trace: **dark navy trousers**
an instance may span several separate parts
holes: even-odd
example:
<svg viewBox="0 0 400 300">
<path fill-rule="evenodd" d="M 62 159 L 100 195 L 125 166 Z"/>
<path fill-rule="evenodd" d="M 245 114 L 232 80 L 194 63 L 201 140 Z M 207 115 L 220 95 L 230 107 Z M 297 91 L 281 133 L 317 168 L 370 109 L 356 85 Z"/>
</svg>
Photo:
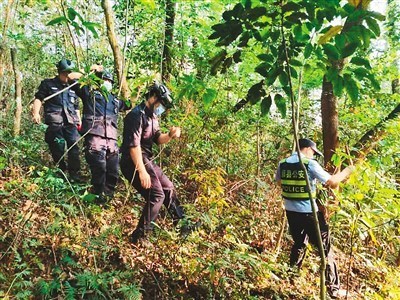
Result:
<svg viewBox="0 0 400 300">
<path fill-rule="evenodd" d="M 102 195 L 103 193 L 108 196 L 113 196 L 118 179 L 119 161 L 119 152 L 116 140 L 105 138 L 99 136 L 88 134 L 85 138 L 85 157 L 91 172 L 92 193 L 98 195 Z"/>
<path fill-rule="evenodd" d="M 318 247 L 317 236 L 313 217 L 312 213 L 303 213 L 288 211 L 286 213 L 289 225 L 289 229 L 294 242 L 291 250 L 290 259 L 290 265 L 301 267 L 306 254 L 306 246 L 308 242 L 317 247 Z M 318 212 L 318 218 L 324 251 L 327 263 L 326 268 L 326 285 L 328 290 L 338 290 L 340 285 L 338 270 L 331 247 L 331 241 L 329 231 L 329 227 L 325 218 L 322 212 Z"/>
<path fill-rule="evenodd" d="M 184 212 L 180 204 L 173 184 L 163 172 L 161 168 L 150 159 L 143 155 L 143 160 L 146 170 L 151 178 L 151 188 L 145 190 L 141 185 L 138 172 L 135 172 L 135 168 L 130 157 L 121 159 L 121 170 L 123 174 L 135 188 L 145 199 L 146 203 L 142 211 L 142 214 L 137 227 L 136 230 L 147 231 L 151 231 L 153 227 L 152 223 L 157 219 L 160 210 L 163 204 L 167 209 L 172 218 L 175 225 L 177 224 L 179 220 L 184 218 Z"/>
<path fill-rule="evenodd" d="M 79 134 L 75 125 L 50 124 L 47 129 L 45 135 L 45 140 L 49 147 L 53 160 L 62 171 L 68 170 L 70 174 L 74 175 L 78 173 L 80 169 L 79 147 L 76 143 L 79 139 Z M 69 149 L 67 154 L 68 160 L 68 165 L 66 164 L 64 156 L 67 150 Z"/>
</svg>

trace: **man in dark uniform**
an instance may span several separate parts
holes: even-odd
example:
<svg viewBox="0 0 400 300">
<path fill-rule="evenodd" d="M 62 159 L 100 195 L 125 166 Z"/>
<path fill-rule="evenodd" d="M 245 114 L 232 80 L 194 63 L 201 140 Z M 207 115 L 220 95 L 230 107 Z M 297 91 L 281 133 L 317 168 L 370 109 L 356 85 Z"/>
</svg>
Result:
<svg viewBox="0 0 400 300">
<path fill-rule="evenodd" d="M 152 150 L 153 143 L 163 144 L 180 137 L 181 129 L 178 127 L 171 127 L 168 133 L 161 133 L 157 117 L 162 114 L 165 110 L 172 107 L 172 98 L 170 92 L 164 85 L 158 84 L 153 84 L 145 95 L 146 100 L 129 112 L 124 120 L 123 143 L 121 147 L 121 170 L 123 174 L 135 188 L 145 199 L 146 203 L 143 209 L 141 217 L 137 226 L 131 237 L 130 241 L 135 244 L 148 233 L 152 231 L 153 227 L 152 223 L 157 219 L 161 206 L 164 205 L 173 219 L 175 225 L 177 225 L 178 221 L 184 218 L 184 212 L 178 200 L 176 192 L 173 184 L 154 161 Z M 190 230 L 187 226 L 185 228 L 181 227 L 181 231 Z"/>
<path fill-rule="evenodd" d="M 339 183 L 347 178 L 353 170 L 353 166 L 345 168 L 342 172 L 331 175 L 322 168 L 317 161 L 313 160 L 314 155 L 322 155 L 320 151 L 316 148 L 316 143 L 309 139 L 299 139 L 300 154 L 296 152 L 279 163 L 275 178 L 278 183 L 282 188 L 282 194 L 291 235 L 294 241 L 291 251 L 290 258 L 290 265 L 293 266 L 301 267 L 306 253 L 306 248 L 308 241 L 316 247 L 318 244 L 312 211 L 312 204 L 318 212 L 317 212 L 323 247 L 327 262 L 326 271 L 326 284 L 328 292 L 332 298 L 338 297 L 342 291 L 339 288 L 340 284 L 337 265 L 331 247 L 331 243 L 328 223 L 322 211 L 318 211 L 315 198 L 316 194 L 316 180 L 332 188 L 337 187 Z M 299 160 L 299 155 L 306 168 L 310 183 L 313 202 L 311 204 L 306 181 L 306 175 L 301 166 Z"/>
<path fill-rule="evenodd" d="M 113 197 L 118 178 L 119 154 L 119 150 L 117 145 L 118 133 L 118 115 L 120 111 L 129 109 L 130 105 L 118 99 L 111 93 L 113 81 L 112 75 L 108 71 L 103 71 L 103 67 L 95 65 L 93 68 L 96 70 L 96 74 L 102 81 L 100 88 L 94 88 L 87 85 L 81 87 L 77 85 L 73 87 L 77 94 L 83 100 L 83 110 L 81 134 L 85 137 L 85 154 L 86 160 L 89 165 L 91 172 L 92 193 L 98 196 L 96 202 L 103 205 Z M 71 79 L 76 79 L 83 74 L 75 73 L 70 76 Z"/>
<path fill-rule="evenodd" d="M 77 143 L 79 139 L 79 134 L 77 128 L 80 124 L 78 101 L 76 93 L 72 90 L 68 89 L 54 96 L 54 94 L 68 87 L 68 75 L 74 67 L 74 63 L 67 59 L 63 59 L 57 63 L 58 76 L 50 79 L 46 79 L 42 81 L 36 94 L 32 109 L 33 121 L 38 124 L 41 122 L 40 111 L 43 103 L 44 109 L 44 120 L 48 127 L 45 134 L 45 141 L 48 143 L 53 160 L 62 171 L 68 171 L 70 176 L 71 181 L 80 181 L 79 173 L 80 169 L 79 149 Z M 64 157 L 68 148 L 68 165 L 65 163 Z"/>
</svg>

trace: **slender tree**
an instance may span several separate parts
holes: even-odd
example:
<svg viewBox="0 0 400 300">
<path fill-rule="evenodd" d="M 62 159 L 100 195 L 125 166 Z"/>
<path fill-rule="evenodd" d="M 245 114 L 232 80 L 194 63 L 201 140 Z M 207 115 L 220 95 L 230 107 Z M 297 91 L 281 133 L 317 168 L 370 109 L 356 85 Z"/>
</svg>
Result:
<svg viewBox="0 0 400 300">
<path fill-rule="evenodd" d="M 107 30 L 107 34 L 109 41 L 111 47 L 113 52 L 115 68 L 118 80 L 118 83 L 121 87 L 121 91 L 123 99 L 128 99 L 130 95 L 129 87 L 128 87 L 125 74 L 123 67 L 123 60 L 126 59 L 122 56 L 120 48 L 118 44 L 117 37 L 115 33 L 114 15 L 111 4 L 109 0 L 102 0 L 101 4 L 104 11 L 105 18 Z"/>
<path fill-rule="evenodd" d="M 161 73 L 162 73 L 161 77 L 164 82 L 169 82 L 172 71 L 172 51 L 174 40 L 174 31 L 175 15 L 176 5 L 175 0 L 166 0 L 166 5 L 165 12 L 166 10 L 165 21 L 164 42 L 163 49 L 161 69 Z"/>
<path fill-rule="evenodd" d="M 22 104 L 22 92 L 21 75 L 18 68 L 17 61 L 17 51 L 15 48 L 11 48 L 11 51 L 12 65 L 14 73 L 15 91 L 15 98 L 16 108 L 14 116 L 14 125 L 13 130 L 14 136 L 18 136 L 20 133 L 21 124 Z"/>
</svg>

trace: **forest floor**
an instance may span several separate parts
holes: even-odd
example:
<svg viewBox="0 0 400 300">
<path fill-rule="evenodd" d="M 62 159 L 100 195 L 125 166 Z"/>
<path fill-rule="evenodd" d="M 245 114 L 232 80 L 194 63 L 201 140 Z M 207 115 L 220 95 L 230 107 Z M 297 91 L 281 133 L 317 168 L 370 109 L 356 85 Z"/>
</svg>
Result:
<svg viewBox="0 0 400 300">
<path fill-rule="evenodd" d="M 202 227 L 184 238 L 173 228 L 171 220 L 163 209 L 153 235 L 137 245 L 130 244 L 128 238 L 138 222 L 144 201 L 123 179 L 119 182 L 116 195 L 107 208 L 96 205 L 87 193 L 88 184 L 73 184 L 57 175 L 54 169 L 46 167 L 49 157 L 46 151 L 31 146 L 26 140 L 17 152 L 12 144 L 6 146 L 8 163 L 2 168 L 0 180 L 0 298 L 5 299 L 319 299 L 319 259 L 315 251 L 310 251 L 301 270 L 294 273 L 288 266 L 288 257 L 291 244 L 278 189 L 269 178 L 264 178 L 264 185 L 255 190 L 255 181 L 236 178 L 223 178 L 219 172 L 209 173 L 207 178 L 189 176 L 182 174 L 173 180 L 179 182 L 178 191 L 191 222 L 202 221 Z M 356 242 L 353 249 L 347 249 L 348 240 L 338 240 L 340 229 L 336 227 L 333 219 L 332 226 L 334 249 L 340 270 L 342 286 L 349 293 L 342 299 L 400 299 L 399 269 L 394 266 L 392 257 L 374 257 L 367 253 L 358 251 Z M 86 168 L 84 172 L 88 181 L 89 176 Z"/>
</svg>

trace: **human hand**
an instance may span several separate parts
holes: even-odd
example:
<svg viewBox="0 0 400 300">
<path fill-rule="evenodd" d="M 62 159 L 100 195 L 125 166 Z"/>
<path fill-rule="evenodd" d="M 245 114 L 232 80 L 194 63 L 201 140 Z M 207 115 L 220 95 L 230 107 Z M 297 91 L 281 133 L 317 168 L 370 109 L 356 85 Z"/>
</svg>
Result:
<svg viewBox="0 0 400 300">
<path fill-rule="evenodd" d="M 40 114 L 36 113 L 34 115 L 33 113 L 32 119 L 34 123 L 39 124 L 41 123 L 41 119 Z"/>
<path fill-rule="evenodd" d="M 180 127 L 176 127 L 174 126 L 170 128 L 170 130 L 168 134 L 172 139 L 177 138 L 179 138 L 181 134 L 181 129 Z"/>
<path fill-rule="evenodd" d="M 141 184 L 143 188 L 148 189 L 151 187 L 151 178 L 149 174 L 148 174 L 146 170 L 142 170 L 144 171 L 139 171 L 139 176 Z"/>
<path fill-rule="evenodd" d="M 101 65 L 99 65 L 95 64 L 91 66 L 90 71 L 95 72 L 102 72 L 104 71 L 104 67 Z"/>
</svg>

